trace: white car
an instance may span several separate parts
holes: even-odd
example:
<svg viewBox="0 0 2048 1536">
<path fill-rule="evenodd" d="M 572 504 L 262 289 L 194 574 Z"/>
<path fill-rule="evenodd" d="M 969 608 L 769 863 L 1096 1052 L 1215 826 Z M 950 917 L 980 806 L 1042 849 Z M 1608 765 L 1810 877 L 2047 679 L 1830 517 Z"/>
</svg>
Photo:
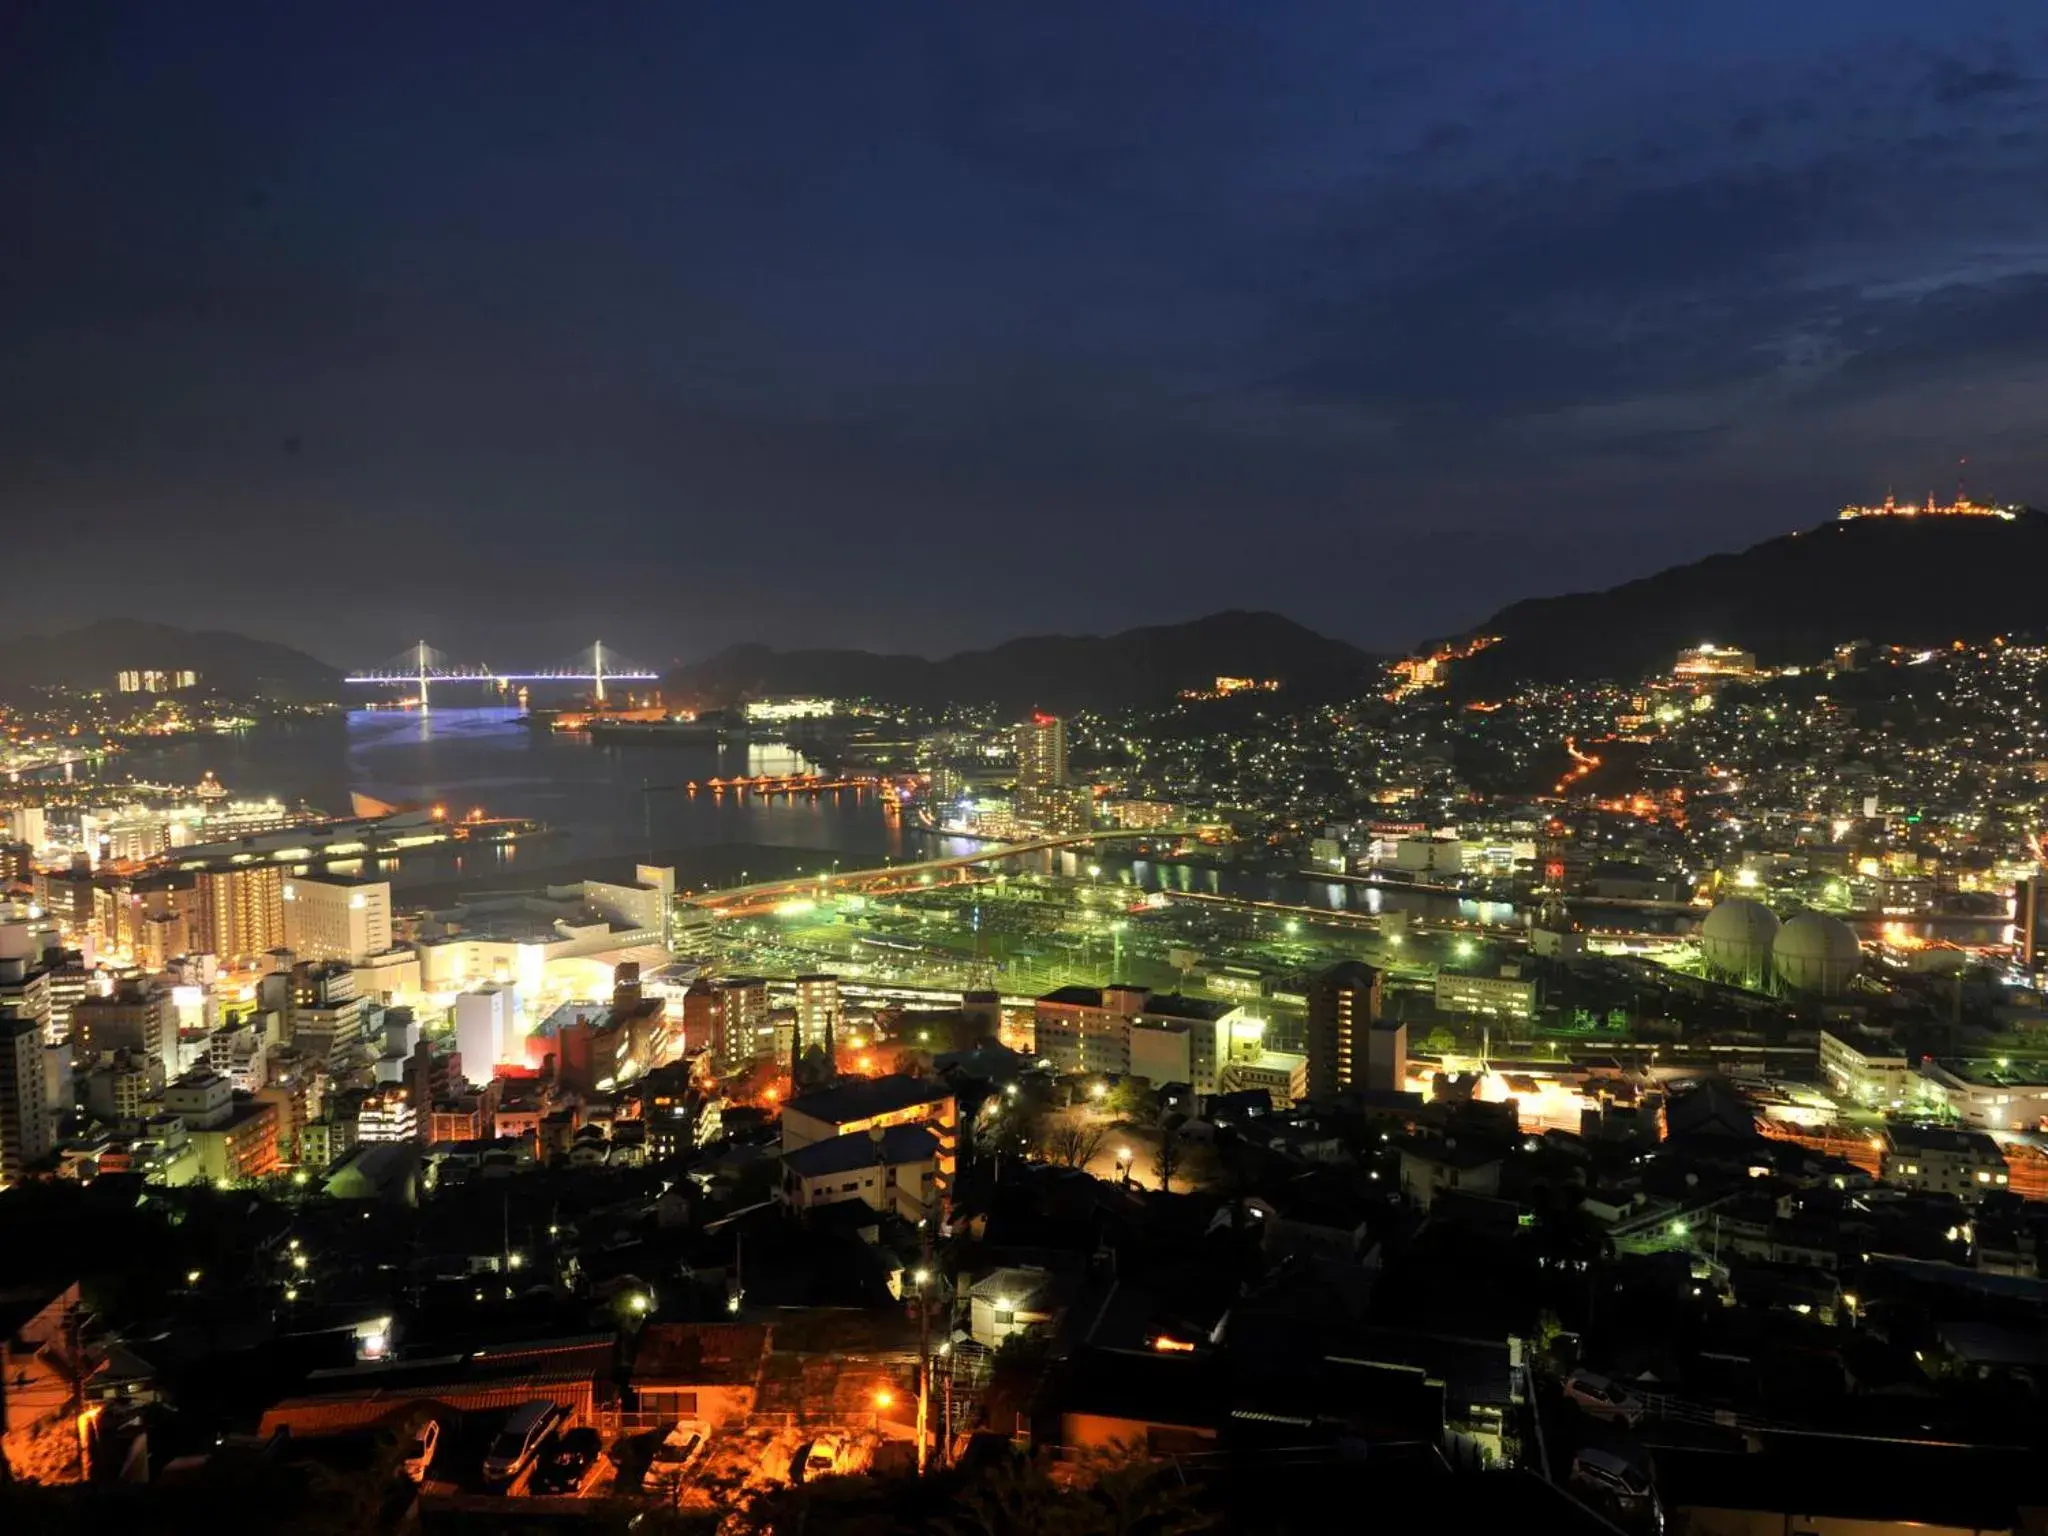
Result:
<svg viewBox="0 0 2048 1536">
<path fill-rule="evenodd" d="M 1563 1383 L 1563 1395 L 1583 1412 L 1598 1418 L 1615 1420 L 1634 1426 L 1643 1416 L 1647 1408 L 1641 1399 L 1607 1377 L 1588 1371 L 1575 1371 Z"/>
<path fill-rule="evenodd" d="M 416 1485 L 424 1481 L 437 1449 L 440 1430 L 438 1419 L 427 1418 L 420 1426 L 408 1446 L 403 1466 L 404 1475 Z"/>
<path fill-rule="evenodd" d="M 805 1482 L 815 1477 L 832 1475 L 837 1469 L 839 1447 L 837 1440 L 829 1436 L 820 1436 L 811 1443 L 806 1452 L 802 1466 L 802 1477 Z"/>
</svg>

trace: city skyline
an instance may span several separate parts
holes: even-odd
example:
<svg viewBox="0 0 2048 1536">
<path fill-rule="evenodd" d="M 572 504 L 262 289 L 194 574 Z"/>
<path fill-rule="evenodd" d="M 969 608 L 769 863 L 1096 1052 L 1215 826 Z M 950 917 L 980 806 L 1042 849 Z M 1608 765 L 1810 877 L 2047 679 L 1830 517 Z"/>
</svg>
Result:
<svg viewBox="0 0 2048 1536">
<path fill-rule="evenodd" d="M 417 628 L 407 581 L 380 582 L 339 610 L 238 582 L 220 550 L 315 574 L 342 549 L 398 555 L 449 611 L 435 638 L 456 653 L 531 634 L 545 655 L 587 637 L 559 587 L 605 593 L 619 644 L 702 654 L 739 639 L 942 653 L 1028 632 L 1102 631 L 1232 607 L 1266 608 L 1382 652 L 1472 623 L 1513 597 L 1608 582 L 1821 520 L 1839 503 L 1952 492 L 2041 500 L 2028 368 L 2045 248 L 2028 149 L 2041 46 L 1982 12 L 1973 27 L 1901 6 L 1729 7 L 1647 28 L 1612 6 L 1538 28 L 1523 14 L 1393 19 L 1337 6 L 1255 15 L 1224 7 L 990 18 L 807 11 L 800 26 L 737 13 L 597 21 L 538 8 L 486 27 L 370 6 L 332 34 L 310 19 L 224 4 L 177 17 L 42 7 L 18 33 L 4 119 L 32 149 L 5 171 L 26 234 L 0 257 L 13 350 L 0 384 L 0 504 L 71 561 L 110 541 L 163 575 L 132 606 L 171 623 L 232 600 L 239 624 L 324 654 L 374 656 Z M 1438 574 L 1359 602 L 1288 563 L 1227 558 L 1254 527 L 1261 543 Z M 919 565 L 979 573 L 984 600 L 921 611 L 868 598 Z M 1016 579 L 1018 550 L 1074 556 L 1051 587 Z"/>
</svg>

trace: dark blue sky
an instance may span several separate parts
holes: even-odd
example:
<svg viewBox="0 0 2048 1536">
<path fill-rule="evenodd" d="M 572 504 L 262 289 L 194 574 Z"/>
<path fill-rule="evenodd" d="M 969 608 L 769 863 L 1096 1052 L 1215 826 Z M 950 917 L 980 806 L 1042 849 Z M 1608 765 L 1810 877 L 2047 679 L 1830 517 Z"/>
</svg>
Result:
<svg viewBox="0 0 2048 1536">
<path fill-rule="evenodd" d="M 1595 585 L 1826 518 L 1843 499 L 1950 489 L 1965 454 L 1973 492 L 2048 502 L 2040 424 L 2048 396 L 2048 10 L 1879 0 L 1533 4 L 957 4 L 248 3 L 18 0 L 0 12 L 0 517 L 16 569 L 7 626 L 50 630 L 111 603 L 146 617 L 244 628 L 359 661 L 423 633 L 453 652 L 541 660 L 594 633 L 655 659 L 745 639 L 938 651 L 1044 629 L 1102 630 L 1236 606 L 1272 607 L 1363 644 L 1394 647 L 1475 621 L 1512 597 Z"/>
</svg>

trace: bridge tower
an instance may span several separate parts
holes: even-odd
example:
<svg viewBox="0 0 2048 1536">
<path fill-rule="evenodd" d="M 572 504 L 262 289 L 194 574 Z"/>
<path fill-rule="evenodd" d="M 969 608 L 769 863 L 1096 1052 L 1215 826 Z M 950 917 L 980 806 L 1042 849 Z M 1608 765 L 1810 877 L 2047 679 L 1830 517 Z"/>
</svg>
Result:
<svg viewBox="0 0 2048 1536">
<path fill-rule="evenodd" d="M 602 641 L 598 639 L 593 646 L 593 671 L 595 701 L 601 708 L 606 701 L 604 674 L 604 659 Z"/>
<path fill-rule="evenodd" d="M 429 665 L 428 658 L 428 647 L 423 638 L 417 645 L 417 658 L 420 711 L 423 716 L 430 712 L 428 693 Z"/>
</svg>

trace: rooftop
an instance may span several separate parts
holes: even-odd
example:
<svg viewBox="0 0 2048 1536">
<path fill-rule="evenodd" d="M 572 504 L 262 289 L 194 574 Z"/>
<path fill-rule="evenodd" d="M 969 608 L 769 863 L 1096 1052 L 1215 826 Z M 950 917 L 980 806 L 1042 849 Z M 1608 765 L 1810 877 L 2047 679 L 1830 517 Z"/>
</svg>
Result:
<svg viewBox="0 0 2048 1536">
<path fill-rule="evenodd" d="M 785 1109 L 831 1124 L 844 1124 L 952 1098 L 952 1090 L 944 1083 L 902 1074 L 892 1074 L 879 1077 L 850 1079 L 791 1100 Z"/>
<path fill-rule="evenodd" d="M 1896 1149 L 1970 1156 L 2003 1163 L 2004 1159 L 1995 1141 L 1983 1132 L 1917 1125 L 1893 1125 L 1887 1132 L 1890 1143 Z"/>
<path fill-rule="evenodd" d="M 672 1381 L 693 1384 L 742 1383 L 754 1381 L 769 1344 L 769 1329 L 762 1325 L 718 1323 L 684 1324 L 654 1323 L 644 1327 L 631 1369 L 635 1385 Z"/>
<path fill-rule="evenodd" d="M 1181 994 L 1153 994 L 1146 1001 L 1142 1011 L 1149 1018 L 1161 1018 L 1199 1022 L 1213 1022 L 1234 1011 L 1238 1005 L 1233 1003 L 1192 998 Z"/>
<path fill-rule="evenodd" d="M 2032 1061 L 2015 1061 L 2008 1058 L 1970 1058 L 1942 1057 L 1936 1059 L 1935 1065 L 1957 1080 L 1974 1086 L 2027 1088 L 2048 1086 L 2048 1065 Z"/>
<path fill-rule="evenodd" d="M 904 1164 L 936 1159 L 939 1140 L 922 1122 L 888 1127 L 878 1138 L 860 1131 L 814 1143 L 782 1154 L 785 1167 L 804 1179 L 847 1173 L 884 1164 Z"/>
</svg>

